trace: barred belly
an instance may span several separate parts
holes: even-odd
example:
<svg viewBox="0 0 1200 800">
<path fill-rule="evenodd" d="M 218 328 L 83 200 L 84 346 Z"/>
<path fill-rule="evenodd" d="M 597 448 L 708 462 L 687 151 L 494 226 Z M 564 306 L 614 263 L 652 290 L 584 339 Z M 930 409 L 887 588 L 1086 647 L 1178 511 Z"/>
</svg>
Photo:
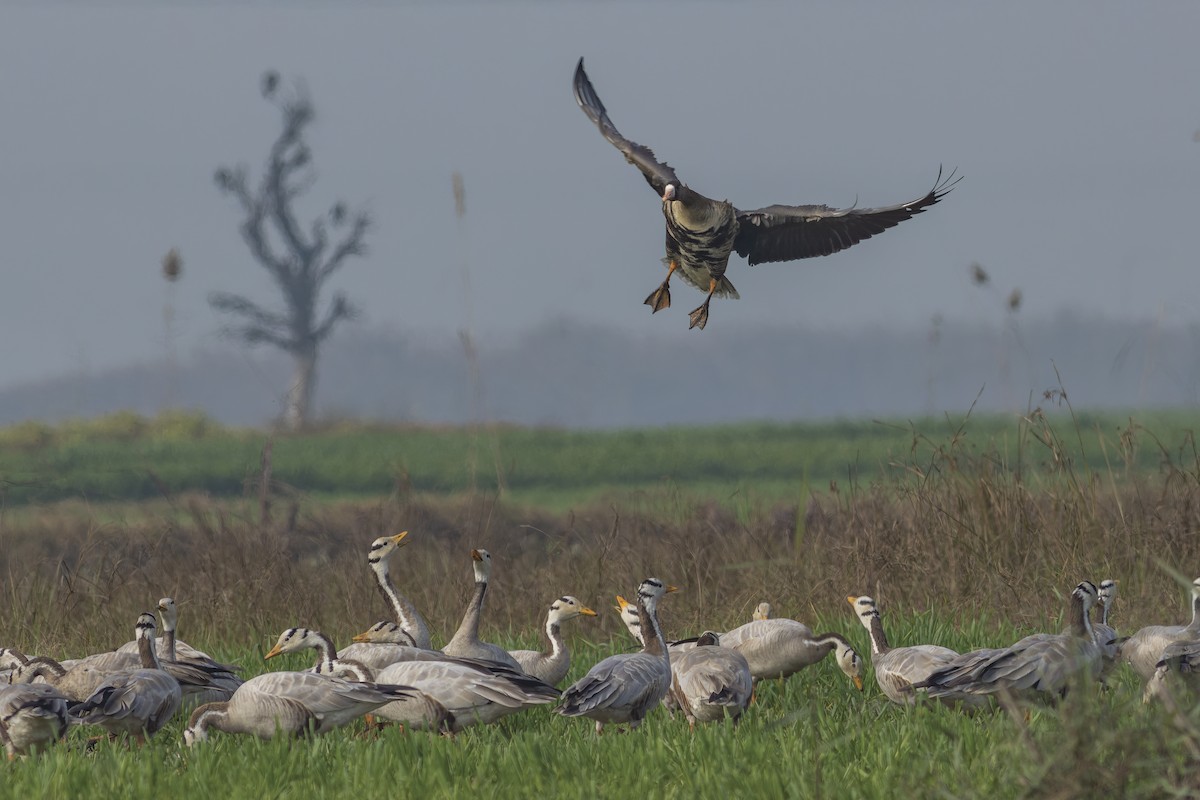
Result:
<svg viewBox="0 0 1200 800">
<path fill-rule="evenodd" d="M 667 223 L 666 262 L 675 261 L 679 272 L 688 283 L 705 292 L 709 291 L 711 279 L 720 280 L 726 269 L 738 228 L 737 220 L 732 205 L 723 203 L 708 207 L 713 213 L 691 217 L 681 201 L 664 202 L 664 215 Z M 730 293 L 722 287 L 715 293 L 719 296 Z"/>
</svg>

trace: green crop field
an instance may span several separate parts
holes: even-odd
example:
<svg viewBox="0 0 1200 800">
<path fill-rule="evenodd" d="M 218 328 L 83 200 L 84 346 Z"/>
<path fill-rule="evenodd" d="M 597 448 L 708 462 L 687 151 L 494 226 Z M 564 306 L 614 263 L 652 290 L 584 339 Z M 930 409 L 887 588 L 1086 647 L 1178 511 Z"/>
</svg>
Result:
<svg viewBox="0 0 1200 800">
<path fill-rule="evenodd" d="M 602 614 L 570 625 L 575 676 L 627 643 L 611 601 L 651 574 L 682 587 L 664 603 L 668 635 L 734 627 L 762 600 L 820 630 L 840 631 L 866 653 L 866 637 L 844 600 L 848 593 L 879 598 L 893 644 L 936 643 L 958 649 L 1004 645 L 1029 632 L 1060 630 L 1065 595 L 1078 580 L 1121 580 L 1115 623 L 1121 632 L 1185 619 L 1183 582 L 1200 573 L 1200 471 L 1190 432 L 1197 414 L 1044 416 L 598 432 L 341 427 L 271 440 L 270 475 L 261 468 L 265 432 L 223 430 L 202 419 L 117 417 L 56 427 L 27 425 L 0 431 L 0 645 L 62 657 L 108 649 L 130 639 L 136 614 L 167 594 L 180 600 L 182 638 L 256 674 L 268 668 L 261 657 L 283 628 L 307 624 L 341 641 L 389 614 L 364 563 L 372 538 L 409 529 L 409 544 L 393 560 L 393 577 L 446 641 L 471 593 L 470 548 L 489 548 L 497 566 L 481 634 L 514 647 L 535 646 L 548 601 L 572 593 Z M 488 797 L 1168 797 L 1200 794 L 1200 707 L 1181 715 L 1142 701 L 1140 680 L 1122 667 L 1106 692 L 1090 686 L 1054 706 L 967 716 L 939 706 L 896 707 L 881 696 L 870 675 L 861 694 L 827 661 L 786 681 L 765 683 L 740 728 L 712 725 L 695 731 L 657 709 L 637 733 L 594 735 L 590 723 L 535 709 L 452 739 L 391 729 L 369 738 L 361 723 L 313 740 L 263 742 L 221 734 L 188 751 L 176 719 L 142 751 L 107 741 L 88 751 L 85 731 L 73 731 L 65 745 L 0 769 L 0 797 L 354 796 Z"/>
</svg>

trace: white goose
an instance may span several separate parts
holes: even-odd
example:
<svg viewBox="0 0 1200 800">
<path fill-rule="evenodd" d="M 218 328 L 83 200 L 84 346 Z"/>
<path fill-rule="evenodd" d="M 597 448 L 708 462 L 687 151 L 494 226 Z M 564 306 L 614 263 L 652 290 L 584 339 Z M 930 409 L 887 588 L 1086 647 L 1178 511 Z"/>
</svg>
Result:
<svg viewBox="0 0 1200 800">
<path fill-rule="evenodd" d="M 142 663 L 141 669 L 115 674 L 99 686 L 92 695 L 72 709 L 72 714 L 84 724 L 101 726 L 111 734 L 127 733 L 141 742 L 162 728 L 178 710 L 182 702 L 182 694 L 178 680 L 163 669 L 157 655 L 155 643 L 155 621 L 153 613 L 145 612 L 140 615 L 135 629 Z"/>
<path fill-rule="evenodd" d="M 62 739 L 68 727 L 68 698 L 52 686 L 41 684 L 22 684 L 12 686 L 0 687 L 0 739 L 10 760 Z"/>
<path fill-rule="evenodd" d="M 260 675 L 247 681 L 236 690 L 228 701 L 204 704 L 195 709 L 184 732 L 184 741 L 189 747 L 207 739 L 209 729 L 256 736 L 262 739 L 270 739 L 277 735 L 294 736 L 325 733 L 385 704 L 409 698 L 414 694 L 408 687 L 359 683 L 310 672 L 276 672 Z"/>
<path fill-rule="evenodd" d="M 478 637 L 479 622 L 489 584 L 491 565 L 491 557 L 487 550 L 473 549 L 471 555 L 475 580 L 475 589 L 458 629 L 452 638 L 443 648 L 443 652 L 447 655 L 465 658 L 483 659 L 496 662 L 520 671 L 522 667 L 505 649 L 497 645 L 480 641 Z"/>
<path fill-rule="evenodd" d="M 833 632 L 817 635 L 806 625 L 789 618 L 770 618 L 744 624 L 721 635 L 722 645 L 740 652 L 746 659 L 756 682 L 768 678 L 785 678 L 820 661 L 831 652 L 835 654 L 835 662 L 858 690 L 863 688 L 860 657 L 844 636 Z"/>
<path fill-rule="evenodd" d="M 960 654 L 951 649 L 935 645 L 918 645 L 896 648 L 890 647 L 875 600 L 867 596 L 848 596 L 847 600 L 853 608 L 861 623 L 868 632 L 871 643 L 871 659 L 876 681 L 882 691 L 892 702 L 903 705 L 912 705 L 917 700 L 911 686 L 926 679 L 935 671 L 949 665 Z M 948 693 L 941 698 L 948 702 L 963 702 L 973 705 L 982 705 L 985 700 L 965 693 Z"/>
<path fill-rule="evenodd" d="M 431 636 L 427 623 L 408 598 L 399 593 L 391 580 L 388 562 L 391 555 L 406 543 L 408 532 L 405 531 L 390 537 L 380 537 L 373 541 L 368 557 L 368 562 L 376 578 L 380 590 L 396 617 L 398 623 L 411 639 L 407 644 L 423 649 L 432 649 Z"/>
<path fill-rule="evenodd" d="M 1092 582 L 1083 581 L 1072 592 L 1068 612 L 1069 632 L 1061 634 L 1036 634 L 1026 637 L 1009 647 L 964 654 L 915 685 L 913 689 L 928 688 L 930 698 L 961 693 L 1014 698 L 1044 696 L 1053 698 L 1063 696 L 1079 676 L 1099 677 L 1101 654 L 1087 615 L 1098 597 L 1098 591 Z"/>
<path fill-rule="evenodd" d="M 1146 682 L 1152 678 L 1165 648 L 1177 641 L 1191 640 L 1200 637 L 1200 577 L 1193 581 L 1191 592 L 1192 602 L 1192 620 L 1186 625 L 1162 626 L 1150 626 L 1140 629 L 1119 646 L 1119 658 L 1127 662 Z"/>
<path fill-rule="evenodd" d="M 738 724 L 741 715 L 749 705 L 753 692 L 753 681 L 750 668 L 744 656 L 736 651 L 720 645 L 720 635 L 712 631 L 703 633 L 697 640 L 695 647 L 672 658 L 672 685 L 671 694 L 689 722 L 689 729 L 694 730 L 696 722 L 720 721 L 728 714 L 734 726 Z"/>
<path fill-rule="evenodd" d="M 544 630 L 549 652 L 544 653 L 536 650 L 514 650 L 509 652 L 524 672 L 551 685 L 556 685 L 566 677 L 570 667 L 570 653 L 561 632 L 561 623 L 582 616 L 596 616 L 596 612 L 581 604 L 574 596 L 563 596 L 551 603 L 547 616 Z"/>
<path fill-rule="evenodd" d="M 585 716 L 595 720 L 596 734 L 601 734 L 605 723 L 629 723 L 630 729 L 636 729 L 646 714 L 665 697 L 670 689 L 672 677 L 670 659 L 657 614 L 659 600 L 667 593 L 676 590 L 655 578 L 647 578 L 640 584 L 637 594 L 637 604 L 644 645 L 641 652 L 617 654 L 604 659 L 596 665 L 580 680 L 564 691 L 561 704 L 554 711 L 565 716 Z"/>
</svg>

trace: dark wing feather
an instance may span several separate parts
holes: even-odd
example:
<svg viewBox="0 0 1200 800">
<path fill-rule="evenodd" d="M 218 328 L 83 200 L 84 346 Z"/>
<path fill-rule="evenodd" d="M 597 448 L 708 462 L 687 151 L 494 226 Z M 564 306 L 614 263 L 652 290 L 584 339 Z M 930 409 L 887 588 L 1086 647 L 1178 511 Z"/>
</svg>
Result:
<svg viewBox="0 0 1200 800">
<path fill-rule="evenodd" d="M 660 163 L 650 149 L 626 139 L 615 127 L 608 116 L 605 108 L 595 91 L 584 69 L 582 57 L 578 63 L 573 82 L 575 99 L 583 111 L 598 127 L 605 138 L 625 155 L 626 159 L 641 171 L 649 184 L 661 197 L 667 184 L 681 185 L 674 170 L 665 163 Z"/>
<path fill-rule="evenodd" d="M 751 211 L 738 211 L 739 229 L 734 246 L 739 255 L 747 257 L 751 266 L 761 263 L 786 261 L 833 254 L 894 226 L 922 212 L 945 196 L 961 178 L 952 173 L 943 180 L 939 169 L 938 181 L 928 193 L 914 201 L 886 207 L 866 209 L 833 209 L 823 205 L 793 206 L 775 205 Z"/>
</svg>

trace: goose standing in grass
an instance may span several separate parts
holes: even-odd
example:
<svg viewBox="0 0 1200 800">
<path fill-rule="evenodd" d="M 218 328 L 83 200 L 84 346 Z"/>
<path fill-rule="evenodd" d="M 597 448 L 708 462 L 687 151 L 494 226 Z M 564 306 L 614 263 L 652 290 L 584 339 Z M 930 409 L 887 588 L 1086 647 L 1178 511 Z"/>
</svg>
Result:
<svg viewBox="0 0 1200 800">
<path fill-rule="evenodd" d="M 413 687 L 430 699 L 430 706 L 423 708 L 408 704 L 389 704 L 378 709 L 375 716 L 403 724 L 414 729 L 443 731 L 454 733 L 476 724 L 489 724 L 505 716 L 555 701 L 560 693 L 556 688 L 538 679 L 489 660 L 444 656 L 438 660 L 397 662 L 386 667 L 376 676 L 379 681 L 402 683 Z"/>
<path fill-rule="evenodd" d="M 935 645 L 918 645 L 896 648 L 890 647 L 875 600 L 867 596 L 848 596 L 847 600 L 853 608 L 861 623 L 868 632 L 871 644 L 871 659 L 876 680 L 881 690 L 892 702 L 903 705 L 912 705 L 917 700 L 911 686 L 928 678 L 933 672 L 950 664 L 961 654 L 951 649 Z M 986 701 L 968 694 L 947 693 L 942 699 L 949 702 L 963 702 L 976 706 L 981 705 Z"/>
<path fill-rule="evenodd" d="M 672 657 L 672 684 L 671 693 L 677 706 L 681 708 L 692 730 L 697 722 L 719 721 L 728 714 L 734 726 L 740 721 L 740 717 L 748 706 L 753 693 L 753 680 L 749 664 L 741 653 L 721 645 L 719 634 L 709 631 L 698 637 L 695 648 Z"/>
<path fill-rule="evenodd" d="M 1127 662 L 1145 681 L 1149 681 L 1154 675 L 1163 652 L 1166 647 L 1177 641 L 1191 640 L 1200 637 L 1200 577 L 1193 581 L 1191 590 L 1192 620 L 1186 625 L 1162 626 L 1150 626 L 1140 629 L 1119 646 L 1119 658 Z"/>
<path fill-rule="evenodd" d="M 386 704 L 413 697 L 410 687 L 391 685 L 362 683 L 309 672 L 274 672 L 257 676 L 243 683 L 227 701 L 204 704 L 193 710 L 183 739 L 189 747 L 207 739 L 210 729 L 233 733 L 254 735 L 261 739 L 271 739 L 277 735 L 294 736 L 326 733 Z"/>
<path fill-rule="evenodd" d="M 598 663 L 581 679 L 564 691 L 562 701 L 555 711 L 564 716 L 585 716 L 595 720 L 595 732 L 601 735 L 605 723 L 628 723 L 631 730 L 637 728 L 648 711 L 661 701 L 670 690 L 672 677 L 670 658 L 658 617 L 658 605 L 661 597 L 676 589 L 655 578 L 647 578 L 639 586 L 636 600 L 644 645 L 640 652 L 611 655 Z"/>
<path fill-rule="evenodd" d="M 90 697 L 72 708 L 71 712 L 81 723 L 102 727 L 111 734 L 126 733 L 136 738 L 139 743 L 162 728 L 179 709 L 182 702 L 182 693 L 178 679 L 162 669 L 155 643 L 155 620 L 153 614 L 147 612 L 140 615 L 135 628 L 143 668 L 114 675 L 100 685 Z"/>
<path fill-rule="evenodd" d="M 1046 696 L 1056 698 L 1065 695 L 1072 682 L 1084 676 L 1099 677 L 1102 656 L 1087 615 L 1099 596 L 1095 585 L 1085 580 L 1072 590 L 1068 613 L 1068 632 L 1060 634 L 1036 634 L 1026 637 L 1009 647 L 964 654 L 914 685 L 914 689 L 928 688 L 930 697 L 953 696 L 959 693 L 1012 699 Z"/>
<path fill-rule="evenodd" d="M 473 549 L 471 553 L 475 582 L 475 588 L 459 627 L 455 634 L 442 650 L 447 655 L 466 658 L 482 659 L 496 662 L 520 671 L 522 667 L 505 649 L 497 645 L 480 641 L 478 637 L 479 623 L 489 583 L 491 567 L 491 557 L 487 550 Z"/>
<path fill-rule="evenodd" d="M 577 104 L 602 133 L 641 173 L 660 198 L 666 224 L 666 254 L 667 278 L 644 302 L 655 312 L 670 306 L 669 280 L 677 270 L 687 283 L 708 294 L 703 304 L 690 313 L 690 328 L 705 328 L 712 296 L 738 298 L 738 293 L 724 274 L 733 251 L 747 258 L 751 266 L 834 254 L 913 217 L 941 200 L 956 182 L 952 173 L 944 182 L 940 176 L 933 189 L 915 200 L 888 207 L 835 209 L 822 205 L 789 206 L 775 205 L 751 211 L 739 210 L 727 201 L 715 201 L 686 186 L 668 164 L 658 161 L 651 149 L 628 140 L 615 128 L 584 70 L 582 57 L 576 68 L 573 85 Z"/>
<path fill-rule="evenodd" d="M 377 678 L 377 672 L 362 662 L 341 658 L 329 637 L 318 631 L 302 627 L 286 629 L 280 636 L 275 645 L 264 657 L 268 660 L 284 653 L 295 652 L 305 649 L 317 650 L 317 663 L 308 671 L 324 676 L 365 683 L 375 683 Z M 393 677 L 380 677 L 378 682 L 389 685 L 400 685 L 411 689 L 406 696 L 392 700 L 387 704 L 390 711 L 388 719 L 403 721 L 412 726 L 436 729 L 446 718 L 445 710 L 418 688 Z M 430 659 L 440 658 L 435 652 L 411 648 L 416 653 L 425 655 Z"/>
<path fill-rule="evenodd" d="M 631 603 L 618 593 L 616 597 L 617 604 L 616 608 L 629 633 L 639 645 L 644 645 L 638 607 L 636 603 Z M 694 648 L 696 644 L 696 637 L 667 642 L 667 648 L 672 655 L 684 652 Z M 669 708 L 673 707 L 673 701 L 669 694 L 665 700 Z"/>
<path fill-rule="evenodd" d="M 833 632 L 815 635 L 808 626 L 793 619 L 773 618 L 749 622 L 721 635 L 722 646 L 738 651 L 746 658 L 755 681 L 771 678 L 785 678 L 820 661 L 832 651 L 838 666 L 859 691 L 863 687 L 860 657 L 844 636 Z"/>
<path fill-rule="evenodd" d="M 406 538 L 409 532 L 405 531 L 393 536 L 377 538 L 372 544 L 368 557 L 368 562 L 376 578 L 380 590 L 396 618 L 397 622 L 410 638 L 408 644 L 423 649 L 432 649 L 430 630 L 425 620 L 408 598 L 401 594 L 394 585 L 390 577 L 389 558 L 394 552 L 407 543 Z"/>
<path fill-rule="evenodd" d="M 1106 682 L 1107 677 L 1116 666 L 1120 648 L 1117 641 L 1118 637 L 1117 631 L 1109 623 L 1110 612 L 1117 593 L 1117 582 L 1112 579 L 1104 579 L 1098 586 L 1098 597 L 1096 605 L 1100 619 L 1092 622 L 1093 631 L 1097 644 L 1100 648 L 1102 656 L 1101 681 Z"/>
<path fill-rule="evenodd" d="M 12 686 L 0 687 L 0 738 L 9 761 L 29 753 L 34 749 L 62 740 L 68 727 L 68 710 L 69 698 L 53 687 L 45 684 L 22 684 Z"/>
<path fill-rule="evenodd" d="M 583 605 L 573 596 L 562 596 L 552 603 L 547 614 L 544 631 L 549 651 L 544 653 L 536 650 L 514 650 L 508 652 L 524 672 L 551 685 L 556 685 L 566 677 L 570 667 L 570 653 L 561 632 L 561 623 L 582 616 L 597 616 L 595 611 Z"/>
</svg>

